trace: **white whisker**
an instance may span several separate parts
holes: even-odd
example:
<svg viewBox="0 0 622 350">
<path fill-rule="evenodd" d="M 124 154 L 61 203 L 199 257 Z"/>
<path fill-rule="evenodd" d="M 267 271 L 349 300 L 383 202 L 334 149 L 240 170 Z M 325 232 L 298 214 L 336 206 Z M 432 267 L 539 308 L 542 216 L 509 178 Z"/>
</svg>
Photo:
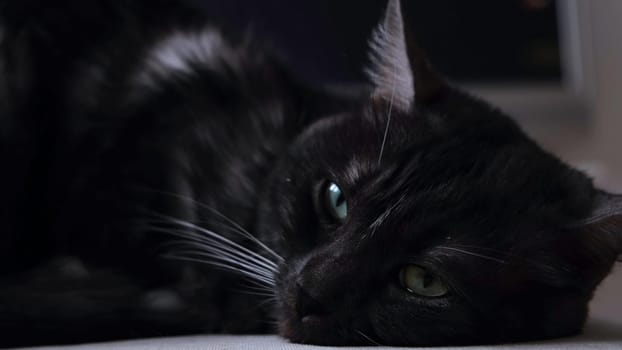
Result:
<svg viewBox="0 0 622 350">
<path fill-rule="evenodd" d="M 252 242 L 256 244 L 280 262 L 284 261 L 284 259 L 245 229 L 240 225 L 219 211 L 207 205 L 192 198 L 182 195 L 164 191 L 155 190 L 151 190 L 151 191 L 183 200 L 192 202 L 200 207 L 209 211 L 213 214 L 224 220 L 231 225 L 235 229 L 234 232 L 238 233 Z"/>
<path fill-rule="evenodd" d="M 224 256 L 216 254 L 199 251 L 188 250 L 186 251 L 178 251 L 174 254 L 196 259 L 200 259 L 207 263 L 211 264 L 214 262 L 221 264 L 229 263 L 228 265 L 246 273 L 259 280 L 265 281 L 269 281 L 272 286 L 274 283 L 274 277 L 270 274 L 264 271 L 259 271 L 256 267 L 251 264 Z M 203 260 L 205 258 L 213 259 L 211 260 Z"/>
<path fill-rule="evenodd" d="M 241 274 L 244 276 L 253 280 L 265 283 L 267 285 L 272 286 L 274 285 L 273 281 L 260 278 L 252 273 L 234 266 L 232 266 L 214 261 L 208 261 L 201 259 L 183 256 L 179 256 L 172 254 L 170 254 L 165 256 L 167 257 L 179 260 L 192 262 L 199 263 L 203 263 L 208 264 L 212 266 L 221 268 L 225 270 L 233 271 Z"/>
<path fill-rule="evenodd" d="M 191 240 L 194 243 L 201 248 L 205 248 L 209 251 L 213 251 L 216 250 L 222 253 L 230 254 L 254 263 L 259 267 L 261 267 L 273 273 L 276 272 L 277 268 L 275 264 L 265 260 L 260 260 L 255 257 L 255 255 L 248 255 L 244 253 L 251 253 L 239 250 L 239 249 L 226 244 L 222 244 L 221 242 L 210 240 L 209 237 L 200 236 L 191 231 L 169 230 L 156 229 L 156 231 L 160 231 Z M 189 242 L 185 243 L 189 245 Z"/>
<path fill-rule="evenodd" d="M 361 331 L 360 330 L 356 330 L 356 332 L 372 344 L 377 346 L 381 346 L 381 344 L 374 340 L 370 337 L 365 334 Z"/>
<path fill-rule="evenodd" d="M 189 255 L 187 256 L 207 257 L 224 262 L 228 262 L 237 266 L 246 268 L 246 269 L 255 273 L 260 276 L 272 279 L 275 277 L 273 271 L 265 269 L 256 265 L 252 262 L 247 261 L 239 258 L 235 256 L 230 255 L 225 252 L 215 249 L 208 248 L 208 253 L 203 250 L 195 250 L 177 251 L 176 254 L 184 253 Z M 204 248 L 206 247 L 191 247 L 196 249 L 199 248 Z"/>
<path fill-rule="evenodd" d="M 374 236 L 377 230 L 382 224 L 392 213 L 405 199 L 407 195 L 402 195 L 398 200 L 375 220 L 369 227 L 371 231 L 363 236 L 363 239 L 370 238 Z"/>
<path fill-rule="evenodd" d="M 488 256 L 457 248 L 444 246 L 440 246 L 437 248 L 441 249 L 459 252 L 463 254 L 469 255 L 477 257 L 488 260 L 494 261 L 498 263 L 504 264 L 508 263 L 504 260 Z"/>
<path fill-rule="evenodd" d="M 272 297 L 276 297 L 276 294 L 273 288 L 269 288 L 263 285 L 259 285 L 255 284 L 255 285 L 244 286 L 242 290 L 250 292 L 261 293 L 265 294 L 268 296 Z"/>
<path fill-rule="evenodd" d="M 175 251 L 175 254 L 184 254 L 188 256 L 199 257 L 206 257 L 214 259 L 223 262 L 228 262 L 242 268 L 246 268 L 247 270 L 255 273 L 260 276 L 263 276 L 269 278 L 273 278 L 272 272 L 257 266 L 252 263 L 234 256 L 229 255 L 225 252 L 220 251 L 216 250 L 205 251 L 205 247 L 187 246 L 188 247 L 184 250 L 179 249 Z"/>
<path fill-rule="evenodd" d="M 379 156 L 378 161 L 378 165 L 382 164 L 381 163 L 388 135 L 389 128 L 391 121 L 393 107 L 396 90 L 397 83 L 394 81 L 392 88 L 391 95 L 388 108 L 388 112 L 387 121 L 382 142 Z M 397 67 L 395 67 L 395 72 L 394 79 L 397 79 Z"/>
<path fill-rule="evenodd" d="M 180 226 L 192 229 L 225 243 L 258 259 L 275 268 L 279 266 L 265 257 L 258 254 L 220 235 L 219 235 L 212 231 L 201 227 L 192 223 L 184 221 L 163 215 L 160 215 L 161 217 L 166 218 L 172 223 L 176 224 Z"/>
</svg>

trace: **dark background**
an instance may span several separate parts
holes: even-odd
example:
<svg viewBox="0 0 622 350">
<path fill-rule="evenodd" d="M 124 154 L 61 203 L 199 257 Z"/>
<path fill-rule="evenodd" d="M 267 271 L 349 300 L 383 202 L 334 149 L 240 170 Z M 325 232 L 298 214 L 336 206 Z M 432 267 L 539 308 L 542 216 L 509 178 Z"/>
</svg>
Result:
<svg viewBox="0 0 622 350">
<path fill-rule="evenodd" d="M 405 0 L 405 8 L 413 22 L 420 45 L 426 49 L 437 68 L 453 80 L 484 82 L 559 81 L 561 76 L 555 1 L 548 0 Z M 196 0 L 211 14 L 234 26 L 251 30 L 255 35 L 265 38 L 282 51 L 296 70 L 306 78 L 326 82 L 354 82 L 362 80 L 361 69 L 366 61 L 366 42 L 380 17 L 386 4 L 386 0 Z"/>
</svg>

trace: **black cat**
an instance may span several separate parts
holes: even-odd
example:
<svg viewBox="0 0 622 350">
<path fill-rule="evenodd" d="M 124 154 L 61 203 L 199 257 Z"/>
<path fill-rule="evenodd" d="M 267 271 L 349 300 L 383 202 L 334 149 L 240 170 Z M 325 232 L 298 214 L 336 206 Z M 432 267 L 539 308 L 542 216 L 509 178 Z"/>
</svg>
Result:
<svg viewBox="0 0 622 350">
<path fill-rule="evenodd" d="M 279 334 L 294 342 L 340 345 L 434 345 L 491 343 L 559 337 L 579 332 L 587 315 L 587 305 L 597 284 L 606 276 L 622 250 L 622 198 L 595 189 L 590 179 L 539 148 L 503 113 L 446 83 L 431 67 L 415 43 L 397 0 L 390 0 L 384 17 L 370 41 L 370 92 L 364 96 L 330 93 L 305 86 L 262 46 L 223 29 L 190 4 L 178 1 L 58 1 L 53 4 L 31 0 L 0 2 L 1 55 L 0 114 L 3 213 L 0 240 L 0 346 L 79 342 L 203 332 L 270 332 L 273 318 Z"/>
</svg>

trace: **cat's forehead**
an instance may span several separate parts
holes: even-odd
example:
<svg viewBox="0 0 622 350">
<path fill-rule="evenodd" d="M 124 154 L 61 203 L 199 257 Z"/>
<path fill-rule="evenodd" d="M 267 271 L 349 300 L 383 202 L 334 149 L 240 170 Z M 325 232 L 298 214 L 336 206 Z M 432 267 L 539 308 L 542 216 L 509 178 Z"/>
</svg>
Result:
<svg viewBox="0 0 622 350">
<path fill-rule="evenodd" d="M 589 193 L 592 189 L 591 181 L 581 173 L 573 170 L 542 149 L 526 136 L 512 120 L 478 99 L 456 91 L 433 103 L 423 105 L 417 104 L 409 111 L 400 110 L 387 101 L 373 100 L 363 108 L 341 116 L 322 120 L 310 127 L 299 142 L 305 164 L 313 168 L 318 180 L 328 177 L 332 181 L 336 181 L 357 204 L 352 210 L 361 209 L 373 222 L 382 217 L 392 217 L 386 222 L 399 221 L 405 223 L 416 221 L 460 223 L 482 229 L 483 226 L 509 228 L 546 221 L 562 221 L 572 216 L 581 217 L 589 207 Z M 405 219 L 398 219 L 400 211 Z"/>
<path fill-rule="evenodd" d="M 571 169 L 537 146 L 510 120 L 485 107 L 469 106 L 470 110 L 453 123 L 452 116 L 440 109 L 415 111 L 410 114 L 396 112 L 391 123 L 385 126 L 382 142 L 373 147 L 366 147 L 367 157 L 354 153 L 349 162 L 343 164 L 344 181 L 354 184 L 356 193 L 380 216 L 387 216 L 387 211 L 404 212 L 404 217 L 429 219 L 441 222 L 460 222 L 478 225 L 485 223 L 491 226 L 515 226 L 549 220 L 562 221 L 573 215 L 580 216 L 589 208 L 583 200 L 592 189 L 590 180 L 582 174 Z M 418 118 L 446 125 L 439 127 L 416 119 Z M 376 121 L 382 112 L 382 108 L 374 110 Z"/>
</svg>

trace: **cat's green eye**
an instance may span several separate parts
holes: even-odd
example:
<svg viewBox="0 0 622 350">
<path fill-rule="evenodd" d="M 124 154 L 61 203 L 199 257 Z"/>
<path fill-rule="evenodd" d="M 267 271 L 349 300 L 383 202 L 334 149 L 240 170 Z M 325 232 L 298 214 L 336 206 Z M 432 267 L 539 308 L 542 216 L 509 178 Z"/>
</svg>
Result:
<svg viewBox="0 0 622 350">
<path fill-rule="evenodd" d="M 422 267 L 414 265 L 407 265 L 400 270 L 399 279 L 403 288 L 414 294 L 425 297 L 440 297 L 446 295 L 449 290 L 446 284 L 437 276 L 427 271 Z"/>
<path fill-rule="evenodd" d="M 330 181 L 326 186 L 323 194 L 324 198 L 324 202 L 327 210 L 333 218 L 340 221 L 344 221 L 348 214 L 348 208 L 346 199 L 344 194 L 340 187 L 336 184 Z"/>
</svg>

